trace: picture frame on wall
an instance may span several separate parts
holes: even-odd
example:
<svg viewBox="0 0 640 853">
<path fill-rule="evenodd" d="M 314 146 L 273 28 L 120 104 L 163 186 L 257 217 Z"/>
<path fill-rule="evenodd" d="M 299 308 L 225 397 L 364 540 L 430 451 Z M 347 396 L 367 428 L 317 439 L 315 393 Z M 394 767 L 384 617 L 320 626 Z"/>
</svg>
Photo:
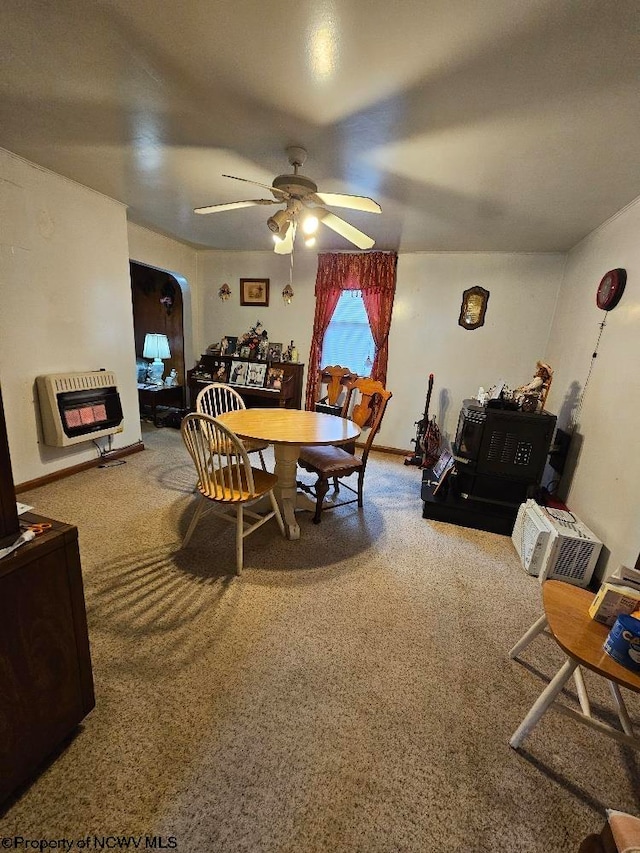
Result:
<svg viewBox="0 0 640 853">
<path fill-rule="evenodd" d="M 249 363 L 246 381 L 246 386 L 263 387 L 265 378 L 266 368 L 266 363 L 254 362 L 250 364 Z"/>
<path fill-rule="evenodd" d="M 269 303 L 269 289 L 270 279 L 266 278 L 255 279 L 257 278 L 240 278 L 240 305 L 245 306 L 268 307 Z"/>
<path fill-rule="evenodd" d="M 233 360 L 230 367 L 229 384 L 246 385 L 248 362 Z"/>
</svg>

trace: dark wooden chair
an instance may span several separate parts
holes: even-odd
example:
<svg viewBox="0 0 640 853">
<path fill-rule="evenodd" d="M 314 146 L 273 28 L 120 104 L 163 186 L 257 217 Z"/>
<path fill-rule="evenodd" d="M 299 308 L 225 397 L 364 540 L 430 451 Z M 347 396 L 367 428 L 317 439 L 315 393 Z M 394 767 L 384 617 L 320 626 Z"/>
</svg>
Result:
<svg viewBox="0 0 640 853">
<path fill-rule="evenodd" d="M 300 487 L 315 497 L 316 503 L 313 523 L 320 523 L 322 510 L 356 502 L 359 508 L 363 506 L 363 491 L 366 466 L 373 439 L 379 430 L 388 402 L 392 396 L 392 392 L 385 389 L 381 382 L 367 378 L 359 378 L 348 384 L 346 398 L 342 408 L 342 416 L 352 419 L 361 429 L 369 424 L 369 432 L 360 456 L 356 455 L 355 448 L 345 448 L 337 446 L 302 446 L 298 462 L 302 469 L 318 477 L 313 487 L 299 482 Z M 334 481 L 334 496 L 338 495 L 340 487 L 339 481 L 357 473 L 357 488 L 343 482 L 344 487 L 357 496 L 352 499 L 341 501 L 335 500 L 324 506 L 324 500 L 329 488 L 329 480 Z"/>
</svg>

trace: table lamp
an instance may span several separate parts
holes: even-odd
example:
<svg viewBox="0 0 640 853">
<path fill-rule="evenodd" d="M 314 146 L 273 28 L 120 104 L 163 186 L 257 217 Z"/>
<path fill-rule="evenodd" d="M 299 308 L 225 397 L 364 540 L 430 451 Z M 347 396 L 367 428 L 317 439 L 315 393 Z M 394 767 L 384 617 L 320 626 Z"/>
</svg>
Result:
<svg viewBox="0 0 640 853">
<path fill-rule="evenodd" d="M 163 383 L 164 364 L 162 359 L 167 359 L 171 357 L 168 339 L 166 335 L 152 333 L 154 334 L 146 334 L 144 344 L 143 353 L 143 357 L 154 359 L 148 370 L 148 379 L 151 384 L 162 385 Z"/>
</svg>

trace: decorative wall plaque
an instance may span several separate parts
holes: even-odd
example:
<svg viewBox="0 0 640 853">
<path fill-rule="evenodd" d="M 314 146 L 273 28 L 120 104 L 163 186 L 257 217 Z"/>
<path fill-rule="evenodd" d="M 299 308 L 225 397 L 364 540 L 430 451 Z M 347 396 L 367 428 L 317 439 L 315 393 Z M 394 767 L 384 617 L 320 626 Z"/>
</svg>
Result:
<svg viewBox="0 0 640 853">
<path fill-rule="evenodd" d="M 485 315 L 489 297 L 489 291 L 479 286 L 475 286 L 464 291 L 463 294 L 459 320 L 459 325 L 466 329 L 471 330 L 481 327 L 484 323 Z"/>
</svg>

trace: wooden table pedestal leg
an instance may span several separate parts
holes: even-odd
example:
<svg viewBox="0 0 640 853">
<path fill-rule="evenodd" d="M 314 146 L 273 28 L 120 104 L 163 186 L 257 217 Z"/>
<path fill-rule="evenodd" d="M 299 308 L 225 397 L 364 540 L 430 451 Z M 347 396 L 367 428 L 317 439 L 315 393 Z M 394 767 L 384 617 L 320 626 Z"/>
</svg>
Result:
<svg viewBox="0 0 640 853">
<path fill-rule="evenodd" d="M 297 470 L 297 462 L 299 455 L 299 447 L 295 445 L 280 445 L 276 444 L 274 448 L 275 456 L 275 473 L 278 478 L 278 483 L 275 489 L 275 493 L 281 508 L 287 539 L 296 540 L 300 538 L 300 529 L 295 517 L 297 494 L 296 474 Z"/>
</svg>

